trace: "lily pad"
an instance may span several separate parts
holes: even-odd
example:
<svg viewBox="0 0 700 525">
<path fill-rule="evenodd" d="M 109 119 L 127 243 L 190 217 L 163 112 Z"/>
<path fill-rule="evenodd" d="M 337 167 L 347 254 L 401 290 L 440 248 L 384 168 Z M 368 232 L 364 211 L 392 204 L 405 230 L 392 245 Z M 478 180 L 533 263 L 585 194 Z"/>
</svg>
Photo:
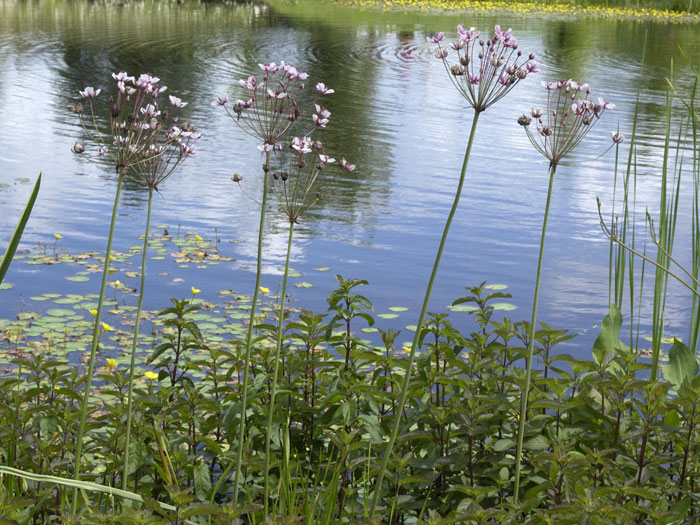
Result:
<svg viewBox="0 0 700 525">
<path fill-rule="evenodd" d="M 462 303 L 464 304 L 453 305 L 447 306 L 448 310 L 455 312 L 473 312 L 478 310 L 478 307 L 474 306 L 475 305 L 466 304 Z"/>
<path fill-rule="evenodd" d="M 303 281 L 301 282 L 295 283 L 295 287 L 302 288 L 309 288 L 313 287 L 313 284 L 309 282 L 305 282 Z"/>
<path fill-rule="evenodd" d="M 329 271 L 331 269 L 328 267 L 317 267 L 313 269 L 316 271 L 323 272 Z"/>
<path fill-rule="evenodd" d="M 489 284 L 484 286 L 485 289 L 494 290 L 503 290 L 508 288 L 508 286 L 504 284 Z"/>
<path fill-rule="evenodd" d="M 14 286 L 14 284 L 7 282 L 2 282 L 4 283 L 0 283 L 0 290 L 4 290 L 13 288 Z"/>
<path fill-rule="evenodd" d="M 399 314 L 393 313 L 384 313 L 382 314 L 378 314 L 379 319 L 380 318 L 387 319 L 399 318 Z"/>
<path fill-rule="evenodd" d="M 89 281 L 89 278 L 85 276 L 81 275 L 73 275 L 75 276 L 71 276 L 64 278 L 67 280 L 73 282 L 85 282 Z"/>
<path fill-rule="evenodd" d="M 50 309 L 46 312 L 48 316 L 57 317 L 64 317 L 76 315 L 74 310 L 65 309 L 61 308 L 52 308 L 54 309 Z"/>
<path fill-rule="evenodd" d="M 398 306 L 395 306 L 387 308 L 391 311 L 396 312 L 402 312 L 407 311 L 410 309 L 408 307 Z"/>
<path fill-rule="evenodd" d="M 510 303 L 500 302 L 498 303 L 492 303 L 491 306 L 495 309 L 493 310 L 510 311 L 514 310 L 518 307 Z"/>
</svg>

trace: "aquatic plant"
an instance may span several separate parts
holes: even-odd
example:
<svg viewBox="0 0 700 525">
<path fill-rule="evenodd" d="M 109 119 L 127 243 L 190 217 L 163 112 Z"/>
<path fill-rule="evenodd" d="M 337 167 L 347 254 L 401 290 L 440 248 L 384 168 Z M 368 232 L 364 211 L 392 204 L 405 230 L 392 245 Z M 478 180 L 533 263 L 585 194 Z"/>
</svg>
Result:
<svg viewBox="0 0 700 525">
<path fill-rule="evenodd" d="M 92 148 L 98 149 L 92 156 L 81 141 L 74 144 L 72 151 L 88 160 L 105 164 L 114 169 L 117 175 L 117 184 L 112 211 L 98 302 L 94 318 L 93 333 L 78 431 L 74 467 L 74 480 L 79 481 L 83 441 L 96 354 L 101 332 L 101 316 L 106 283 L 112 257 L 111 250 L 119 199 L 124 178 L 134 171 L 144 181 L 152 183 L 154 187 L 173 171 L 166 168 L 170 165 L 173 170 L 176 164 L 168 160 L 174 155 L 181 159 L 194 152 L 192 144 L 196 138 L 192 135 L 183 137 L 182 130 L 174 125 L 177 120 L 159 108 L 158 94 L 166 91 L 167 87 L 159 84 L 160 79 L 147 73 L 136 78 L 122 71 L 112 74 L 116 94 L 109 96 L 107 126 L 96 110 L 96 100 L 102 90 L 89 86 L 80 92 L 88 107 L 87 116 L 83 102 L 76 103 L 72 110 L 77 115 Z M 73 494 L 72 511 L 76 509 L 78 493 L 76 488 Z M 173 98 L 173 105 L 182 105 L 179 99 Z"/>
<path fill-rule="evenodd" d="M 282 62 L 278 65 L 273 63 L 258 64 L 263 73 L 260 80 L 253 76 L 239 80 L 239 84 L 247 91 L 247 97 L 230 104 L 227 96 L 218 97 L 217 102 L 241 130 L 260 141 L 258 148 L 265 156 L 265 162 L 263 166 L 263 184 L 257 248 L 256 277 L 252 300 L 245 350 L 241 405 L 239 416 L 238 448 L 234 478 L 233 501 L 237 502 L 243 455 L 248 397 L 249 366 L 251 350 L 253 345 L 253 334 L 260 281 L 262 258 L 262 246 L 271 156 L 275 149 L 280 150 L 279 142 L 304 113 L 299 106 L 297 98 L 305 87 L 308 74 Z M 301 135 L 308 136 L 316 129 L 325 127 L 330 114 L 326 115 L 319 109 L 312 119 L 313 126 Z M 327 95 L 335 92 L 323 83 L 317 83 L 316 90 L 319 95 Z M 234 175 L 233 182 L 240 182 L 241 177 Z"/>
<path fill-rule="evenodd" d="M 539 72 L 534 53 L 524 53 L 518 49 L 518 43 L 510 29 L 504 31 L 496 24 L 492 38 L 480 39 L 480 32 L 474 28 L 466 29 L 459 24 L 457 39 L 450 44 L 450 49 L 456 52 L 457 60 L 452 64 L 447 60 L 451 53 L 440 44 L 446 38 L 443 32 L 427 38 L 428 42 L 437 44 L 436 57 L 442 61 L 452 83 L 474 111 L 471 128 L 459 180 L 451 208 L 447 218 L 429 279 L 408 358 L 407 370 L 401 387 L 390 438 L 384 452 L 368 517 L 373 518 L 381 491 L 381 486 L 398 433 L 403 408 L 406 402 L 411 373 L 417 349 L 422 336 L 424 322 L 434 282 L 450 227 L 459 203 L 479 117 L 486 109 L 504 97 L 530 74 Z"/>
<path fill-rule="evenodd" d="M 186 106 L 188 102 L 183 102 L 180 98 L 169 95 L 170 109 L 159 107 L 157 100 L 153 100 L 152 118 L 148 124 L 151 134 L 146 147 L 139 148 L 138 153 L 140 161 L 134 162 L 128 176 L 149 191 L 141 262 L 139 291 L 130 358 L 128 390 L 127 415 L 125 434 L 122 479 L 122 489 L 127 490 L 128 484 L 133 398 L 134 371 L 136 354 L 143 303 L 145 284 L 146 262 L 149 240 L 153 194 L 172 174 L 179 165 L 188 157 L 195 154 L 195 143 L 201 136 L 188 121 L 181 122 L 179 116 L 174 116 L 178 110 Z"/>
<path fill-rule="evenodd" d="M 312 206 L 321 196 L 321 190 L 318 186 L 320 176 L 328 166 L 333 164 L 337 161 L 325 153 L 322 142 L 312 140 L 309 136 L 294 137 L 289 145 L 280 152 L 277 159 L 283 169 L 272 173 L 272 187 L 280 207 L 289 221 L 289 230 L 278 316 L 278 325 L 273 362 L 274 366 L 268 411 L 265 441 L 264 492 L 264 517 L 268 517 L 269 492 L 270 444 L 273 430 L 272 426 L 277 392 L 285 319 L 285 306 L 294 228 L 302 214 Z M 330 112 L 319 105 L 315 105 L 316 113 L 313 114 L 313 122 L 320 127 L 325 127 L 329 120 Z M 347 171 L 353 171 L 355 166 L 342 159 L 340 163 L 341 168 Z"/>
<path fill-rule="evenodd" d="M 526 422 L 534 346 L 540 282 L 546 231 L 554 178 L 557 167 L 563 158 L 572 152 L 575 147 L 581 142 L 606 111 L 614 108 L 615 105 L 600 98 L 595 102 L 589 99 L 591 91 L 588 85 L 578 83 L 572 80 L 562 80 L 555 82 L 541 82 L 547 93 L 546 109 L 532 109 L 529 116 L 525 114 L 518 118 L 518 124 L 523 127 L 530 141 L 537 151 L 549 161 L 549 182 L 541 235 L 532 311 L 529 327 L 524 387 L 521 393 L 520 414 L 516 454 L 515 481 L 513 496 L 514 501 L 518 502 L 522 448 Z M 612 134 L 613 144 L 621 140 L 620 135 Z M 534 120 L 535 132 L 530 127 Z"/>
</svg>

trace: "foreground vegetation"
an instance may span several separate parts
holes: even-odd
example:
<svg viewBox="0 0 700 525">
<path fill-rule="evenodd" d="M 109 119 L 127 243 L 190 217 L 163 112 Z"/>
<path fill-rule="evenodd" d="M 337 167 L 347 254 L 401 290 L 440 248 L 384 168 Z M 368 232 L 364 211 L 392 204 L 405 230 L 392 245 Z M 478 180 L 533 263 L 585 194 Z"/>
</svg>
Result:
<svg viewBox="0 0 700 525">
<path fill-rule="evenodd" d="M 172 240 L 169 233 L 154 239 L 148 214 L 144 230 L 137 305 L 113 311 L 127 312 L 119 345 L 124 359 L 101 358 L 105 333 L 116 331 L 100 317 L 112 303 L 106 295 L 111 263 L 123 256 L 110 251 L 122 184 L 128 177 L 153 194 L 194 151 L 200 133 L 178 116 L 188 104 L 174 95 L 157 97 L 167 89 L 152 74 L 113 73 L 113 95 L 105 105 L 98 89 L 86 87 L 72 110 L 84 127 L 83 139 L 73 146 L 74 153 L 108 165 L 117 178 L 106 252 L 94 269 L 103 271 L 99 293 L 89 296 L 45 297 L 72 307 L 48 310 L 48 318 L 27 311 L 2 324 L 5 348 L 13 355 L 13 369 L 0 379 L 4 404 L 0 412 L 0 519 L 10 523 L 381 523 L 696 523 L 699 515 L 700 377 L 695 353 L 700 329 L 700 170 L 695 92 L 675 94 L 673 78 L 669 81 L 659 218 L 647 222 L 656 256 L 640 250 L 634 204 L 636 181 L 634 128 L 625 165 L 622 133 L 611 133 L 616 156 L 610 227 L 601 210 L 601 226 L 611 240 L 609 310 L 587 360 L 565 354 L 561 347 L 573 334 L 536 321 L 553 179 L 563 163 L 614 104 L 593 97 L 588 86 L 569 80 L 545 82 L 546 103 L 517 119 L 550 172 L 530 322 L 493 316 L 508 296 L 503 285 L 477 284 L 455 299 L 452 309 L 473 316 L 472 328 L 456 327 L 448 314 L 427 311 L 443 248 L 463 189 L 479 116 L 539 69 L 533 53 L 522 53 L 512 32 L 496 26 L 491 38 L 461 26 L 448 51 L 443 32 L 428 38 L 473 118 L 459 181 L 434 262 L 410 346 L 398 344 L 398 331 L 384 328 L 376 317 L 363 280 L 337 276 L 337 288 L 329 292 L 326 311 L 291 310 L 285 303 L 294 228 L 299 217 L 320 198 L 319 186 L 335 167 L 349 174 L 357 167 L 343 158 L 335 161 L 316 137 L 328 124 L 331 113 L 322 102 L 335 90 L 316 82 L 312 101 L 302 92 L 309 76 L 288 64 L 260 63 L 260 76 L 240 80 L 242 98 L 231 104 L 225 95 L 216 101 L 240 130 L 253 136 L 264 158 L 255 288 L 249 297 L 230 292 L 231 303 L 219 306 L 193 299 L 176 299 L 157 313 L 152 334 L 140 333 L 140 321 L 155 314 L 142 310 L 148 248 Z M 289 238 L 281 294 L 260 286 L 263 238 L 268 196 L 274 196 L 289 222 Z M 691 316 L 687 341 L 664 339 L 664 306 L 669 277 L 683 281 L 689 290 Z M 691 266 L 681 268 L 672 256 L 681 177 L 690 171 L 693 181 Z M 639 343 L 640 260 L 654 268 L 652 349 L 643 353 Z M 207 242 L 196 235 L 177 240 L 183 257 L 205 257 L 185 248 Z M 19 227 L 0 266 L 3 277 L 23 229 Z M 685 109 L 677 131 L 673 128 L 674 96 Z M 87 366 L 66 358 L 70 346 Z M 630 331 L 622 335 L 624 305 Z M 367 331 L 378 334 L 374 343 L 360 336 Z M 26 222 L 38 185 L 20 225 Z"/>
</svg>

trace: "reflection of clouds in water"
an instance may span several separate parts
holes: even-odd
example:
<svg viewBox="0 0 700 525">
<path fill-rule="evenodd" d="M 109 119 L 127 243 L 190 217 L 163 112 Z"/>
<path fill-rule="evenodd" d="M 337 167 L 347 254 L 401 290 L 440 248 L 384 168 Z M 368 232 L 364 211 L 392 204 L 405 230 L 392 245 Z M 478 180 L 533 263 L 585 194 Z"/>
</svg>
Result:
<svg viewBox="0 0 700 525">
<path fill-rule="evenodd" d="M 45 241 L 55 230 L 65 235 L 60 243 L 68 249 L 103 249 L 115 185 L 106 168 L 86 164 L 69 151 L 82 131 L 66 107 L 89 82 L 106 89 L 111 70 L 123 67 L 133 74 L 147 69 L 161 77 L 171 93 L 189 102 L 185 114 L 203 135 L 196 152 L 162 187 L 162 195 L 155 197 L 153 223 L 195 232 L 211 240 L 217 227 L 223 250 L 238 261 L 208 270 L 215 280 L 228 278 L 227 269 L 247 266 L 247 278 L 254 269 L 260 209 L 230 179 L 234 172 L 241 173 L 246 191 L 259 199 L 262 186 L 261 157 L 252 138 L 242 134 L 213 100 L 226 93 L 232 101 L 242 96 L 236 80 L 258 72 L 257 62 L 285 59 L 337 90 L 327 104 L 333 113 L 328 130 L 318 134 L 336 158 L 345 156 L 360 167 L 350 177 L 337 177 L 324 188 L 324 199 L 308 211 L 296 231 L 291 265 L 308 274 L 309 267 L 328 266 L 334 270 L 324 277 L 332 285 L 332 273 L 370 279 L 373 299 L 379 307 L 398 302 L 416 309 L 416 289 L 424 286 L 459 174 L 472 115 L 425 40 L 425 29 L 453 31 L 461 18 L 456 16 L 403 17 L 390 14 L 369 15 L 360 22 L 330 20 L 257 6 L 199 6 L 189 10 L 164 6 L 156 24 L 147 4 L 119 8 L 82 5 L 37 12 L 21 9 L 27 27 L 6 22 L 19 16 L 12 6 L 0 5 L 0 35 L 12 35 L 13 45 L 0 47 L 0 117 L 13 125 L 0 126 L 0 180 L 12 186 L 0 192 L 4 204 L 0 233 L 8 237 L 32 187 L 12 184 L 15 176 L 33 178 L 43 169 L 43 185 L 25 242 Z M 561 33 L 572 25 L 533 19 L 511 21 L 522 49 L 534 49 L 540 57 L 542 73 L 530 78 L 481 116 L 461 203 L 451 231 L 431 308 L 441 309 L 481 279 L 508 284 L 519 309 L 510 317 L 520 319 L 528 316 L 547 181 L 547 162 L 537 154 L 514 120 L 546 99 L 539 81 L 574 76 L 617 105 L 573 154 L 576 159 L 589 159 L 608 146 L 610 129 L 620 128 L 629 138 L 639 73 L 634 24 L 583 22 L 575 32 Z M 555 183 L 542 288 L 542 321 L 577 330 L 600 322 L 607 306 L 608 245 L 599 228 L 595 196 L 601 196 L 606 219 L 612 206 L 613 151 L 600 160 L 560 166 Z M 643 211 L 647 206 L 657 215 L 662 141 L 664 57 L 650 57 L 646 74 L 659 81 L 642 94 L 638 142 L 637 223 L 638 239 L 643 239 Z M 271 193 L 264 239 L 264 272 L 278 275 L 286 252 L 288 229 Z M 144 224 L 145 193 L 126 187 L 115 232 L 120 246 L 133 245 Z M 687 325 L 688 295 L 673 285 L 666 314 L 673 327 Z M 687 238 L 688 198 L 681 198 L 678 239 Z M 689 253 L 689 242 L 678 242 L 675 248 L 685 262 Z M 689 52 L 699 45 L 691 32 Z M 494 20 L 484 18 L 479 25 L 485 30 Z M 626 162 L 627 141 L 622 146 L 621 163 Z M 676 35 L 677 28 L 656 28 Z M 618 196 L 622 185 L 622 171 L 618 175 Z"/>
</svg>

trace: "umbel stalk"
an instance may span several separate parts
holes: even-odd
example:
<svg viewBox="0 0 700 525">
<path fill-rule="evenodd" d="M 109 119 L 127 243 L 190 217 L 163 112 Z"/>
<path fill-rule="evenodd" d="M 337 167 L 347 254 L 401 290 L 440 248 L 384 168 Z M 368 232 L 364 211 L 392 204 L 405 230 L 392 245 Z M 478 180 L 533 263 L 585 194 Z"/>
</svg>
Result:
<svg viewBox="0 0 700 525">
<path fill-rule="evenodd" d="M 433 286 L 450 227 L 460 199 L 477 124 L 480 115 L 480 111 L 475 111 L 458 185 L 454 200 L 448 216 L 434 262 L 414 336 L 402 384 L 398 403 L 395 410 L 394 419 L 391 435 L 383 456 L 370 509 L 369 518 L 373 519 L 381 491 L 381 486 L 398 433 L 401 418 L 406 400 L 414 360 Z"/>
<path fill-rule="evenodd" d="M 153 188 L 149 187 L 149 192 L 147 210 L 147 216 L 145 234 L 142 257 L 140 283 L 140 287 L 136 317 L 132 343 L 131 355 L 130 360 L 126 431 L 125 438 L 124 459 L 122 479 L 122 489 L 127 491 L 128 473 L 128 467 L 130 455 L 130 440 L 132 419 L 133 397 L 133 384 L 135 363 L 135 359 L 143 301 L 145 281 L 146 263 L 152 204 Z"/>
<path fill-rule="evenodd" d="M 246 342 L 246 348 L 244 360 L 244 372 L 243 379 L 241 409 L 239 417 L 238 447 L 234 477 L 233 498 L 234 506 L 237 504 L 239 489 L 244 444 L 245 428 L 245 419 L 247 407 L 247 392 L 249 375 L 250 353 L 251 355 L 253 333 L 258 295 L 260 284 L 262 253 L 262 247 L 264 223 L 267 195 L 268 175 L 270 160 L 270 152 L 267 152 L 264 168 L 263 190 L 261 208 L 257 252 L 256 278 L 252 301 L 249 323 Z"/>
<path fill-rule="evenodd" d="M 270 445 L 275 404 L 276 397 L 280 362 L 280 358 L 284 329 L 284 319 L 286 294 L 288 279 L 290 255 L 292 246 L 294 227 L 294 222 L 290 221 L 289 233 L 281 297 L 279 315 L 279 323 L 276 342 L 273 380 L 270 397 L 270 403 L 268 409 L 268 416 L 266 432 L 265 453 L 264 492 L 264 498 L 265 504 L 264 509 L 266 520 L 268 515 L 269 495 L 269 469 Z"/>
<path fill-rule="evenodd" d="M 82 400 L 80 421 L 78 430 L 73 470 L 75 482 L 80 480 L 80 468 L 82 452 L 83 438 L 85 430 L 88 406 L 94 369 L 94 365 L 98 343 L 100 338 L 100 332 L 101 314 L 103 303 L 107 277 L 109 273 L 111 254 L 111 250 L 120 195 L 124 174 L 119 173 L 112 213 L 105 256 L 104 266 L 98 302 L 95 315 L 90 355 L 87 370 L 87 375 L 85 387 L 85 392 Z M 71 508 L 71 513 L 75 514 L 77 506 L 78 493 L 78 489 L 74 487 Z"/>
<path fill-rule="evenodd" d="M 528 348 L 526 358 L 526 371 L 524 388 L 521 394 L 519 425 L 516 451 L 515 482 L 513 497 L 513 502 L 517 504 L 519 491 L 522 449 L 527 415 L 527 410 L 529 390 L 531 379 L 532 360 L 534 349 L 536 326 L 536 322 L 542 264 L 547 224 L 554 178 L 557 164 L 551 161 L 549 183 L 544 217 L 542 228 L 537 270 L 532 313 L 528 337 Z"/>
</svg>

